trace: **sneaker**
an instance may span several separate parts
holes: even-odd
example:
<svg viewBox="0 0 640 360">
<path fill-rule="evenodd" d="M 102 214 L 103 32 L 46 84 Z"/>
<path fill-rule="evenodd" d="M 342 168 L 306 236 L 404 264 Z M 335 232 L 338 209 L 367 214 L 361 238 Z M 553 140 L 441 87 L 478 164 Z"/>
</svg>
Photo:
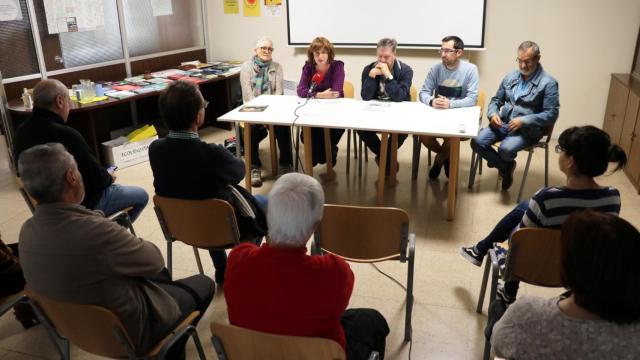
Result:
<svg viewBox="0 0 640 360">
<path fill-rule="evenodd" d="M 437 179 L 439 176 L 440 175 L 443 164 L 442 163 L 434 162 L 429 172 L 429 178 L 433 180 Z"/>
<path fill-rule="evenodd" d="M 449 160 L 445 160 L 444 163 L 444 169 L 445 175 L 448 179 L 449 178 L 450 162 Z"/>
<path fill-rule="evenodd" d="M 480 255 L 476 250 L 474 246 L 470 247 L 461 247 L 460 250 L 460 254 L 467 260 L 473 264 L 479 267 L 481 266 L 484 256 L 485 255 Z"/>
<path fill-rule="evenodd" d="M 279 165 L 278 168 L 278 177 L 293 172 L 293 167 L 290 165 Z"/>
<path fill-rule="evenodd" d="M 496 254 L 496 257 L 498 262 L 500 277 L 504 274 L 506 265 L 507 254 L 507 250 L 499 245 L 495 244 L 494 246 L 494 250 Z"/>
<path fill-rule="evenodd" d="M 516 166 L 516 161 L 514 160 L 507 169 L 506 169 L 500 173 L 502 173 L 502 190 L 508 190 L 511 186 L 513 183 L 513 176 Z"/>
<path fill-rule="evenodd" d="M 508 296 L 505 292 L 504 284 L 503 282 L 499 282 L 497 286 L 496 297 L 497 300 L 501 300 L 502 301 L 507 305 L 509 305 L 513 303 L 517 299 Z"/>
<path fill-rule="evenodd" d="M 252 168 L 251 171 L 251 186 L 254 187 L 258 187 L 262 186 L 261 169 L 259 168 Z"/>
</svg>

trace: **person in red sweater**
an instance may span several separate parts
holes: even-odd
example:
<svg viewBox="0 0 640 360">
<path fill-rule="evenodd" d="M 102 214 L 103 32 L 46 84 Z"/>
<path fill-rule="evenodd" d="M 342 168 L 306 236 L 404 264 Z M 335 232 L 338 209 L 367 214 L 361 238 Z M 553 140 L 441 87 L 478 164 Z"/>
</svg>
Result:
<svg viewBox="0 0 640 360">
<path fill-rule="evenodd" d="M 291 173 L 283 176 L 275 183 L 269 194 L 267 217 L 269 233 L 266 243 L 259 247 L 252 243 L 244 243 L 237 246 L 230 252 L 225 276 L 224 290 L 230 324 L 262 332 L 285 335 L 323 337 L 336 341 L 344 348 L 349 359 L 367 358 L 370 351 L 377 351 L 384 357 L 385 339 L 389 329 L 384 317 L 374 309 L 350 309 L 345 312 L 354 287 L 354 276 L 348 264 L 342 259 L 334 255 L 314 256 L 307 255 L 306 244 L 323 217 L 324 193 L 319 183 L 312 177 L 297 173 Z"/>
</svg>

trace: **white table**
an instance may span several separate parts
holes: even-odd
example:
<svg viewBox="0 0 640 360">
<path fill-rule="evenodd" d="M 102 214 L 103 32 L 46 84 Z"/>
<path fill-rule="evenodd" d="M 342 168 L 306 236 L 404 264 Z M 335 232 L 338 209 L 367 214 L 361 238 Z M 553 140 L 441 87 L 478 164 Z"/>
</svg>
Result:
<svg viewBox="0 0 640 360">
<path fill-rule="evenodd" d="M 389 102 L 367 101 L 343 98 L 326 100 L 310 99 L 306 105 L 302 106 L 306 100 L 296 96 L 276 95 L 262 95 L 242 106 L 249 105 L 268 106 L 263 112 L 241 112 L 239 107 L 219 117 L 219 121 L 232 122 L 237 123 L 242 122 L 267 125 L 302 126 L 305 139 L 305 171 L 312 176 L 311 147 L 310 127 L 336 128 L 373 131 L 382 133 L 377 198 L 377 205 L 382 205 L 385 181 L 386 158 L 389 134 L 392 134 L 392 164 L 395 164 L 397 157 L 397 133 L 446 137 L 451 139 L 448 205 L 447 220 L 454 220 L 458 176 L 459 148 L 460 138 L 469 138 L 477 136 L 479 129 L 480 106 L 464 108 L 445 110 L 438 110 L 418 102 Z M 250 126 L 245 126 L 245 159 L 247 170 L 246 188 L 250 189 Z M 328 155 L 328 177 L 334 176 L 330 161 L 332 156 Z M 395 172 L 391 171 L 392 175 L 391 182 L 395 182 Z M 295 108 L 298 116 L 294 115 Z"/>
</svg>

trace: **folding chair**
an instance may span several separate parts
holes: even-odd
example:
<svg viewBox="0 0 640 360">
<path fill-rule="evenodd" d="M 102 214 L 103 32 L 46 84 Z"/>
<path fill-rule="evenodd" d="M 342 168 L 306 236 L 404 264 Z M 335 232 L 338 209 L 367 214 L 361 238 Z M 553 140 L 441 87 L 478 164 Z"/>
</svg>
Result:
<svg viewBox="0 0 640 360">
<path fill-rule="evenodd" d="M 522 228 L 513 233 L 509 241 L 509 248 L 503 277 L 504 281 L 516 280 L 537 286 L 552 287 L 562 287 L 561 276 L 561 244 L 560 239 L 561 231 L 557 229 L 533 228 Z M 491 272 L 490 301 L 496 298 L 497 287 L 500 270 L 496 253 L 492 248 L 487 255 L 485 265 L 482 283 L 476 311 L 478 313 L 482 313 L 487 284 Z M 489 340 L 485 340 L 484 359 L 489 359 L 491 347 Z"/>
<path fill-rule="evenodd" d="M 192 246 L 200 274 L 204 274 L 198 248 L 202 248 L 210 250 L 222 250 L 232 248 L 240 242 L 240 235 L 233 207 L 228 202 L 217 199 L 195 200 L 186 200 L 163 197 L 155 195 L 153 199 L 156 214 L 167 243 L 167 267 L 170 274 L 172 274 L 172 245 L 174 241 L 178 240 L 188 245 Z"/>
<path fill-rule="evenodd" d="M 90 353 L 109 358 L 134 359 L 165 359 L 168 351 L 173 345 L 185 336 L 189 336 L 193 338 L 200 359 L 206 359 L 196 330 L 192 323 L 199 315 L 198 311 L 192 312 L 165 337 L 144 354 L 139 354 L 122 323 L 112 311 L 100 306 L 70 303 L 54 300 L 35 293 L 29 288 L 26 293 L 32 306 L 54 342 L 63 359 L 70 359 L 70 349 L 69 342 Z"/>
<path fill-rule="evenodd" d="M 211 322 L 211 328 L 213 345 L 219 360 L 256 360 L 260 359 L 281 360 L 295 359 L 300 360 L 346 360 L 346 356 L 341 346 L 333 340 L 324 338 L 277 335 L 259 332 L 235 326 Z M 379 356 L 378 352 L 373 352 L 368 360 L 377 360 Z"/>
<path fill-rule="evenodd" d="M 406 290 L 405 341 L 410 341 L 412 334 L 411 321 L 413 302 L 413 288 L 415 245 L 415 234 L 409 234 L 409 216 L 404 210 L 396 208 L 346 206 L 326 204 L 324 208 L 324 213 L 322 221 L 315 233 L 312 249 L 312 254 L 330 253 L 338 256 L 348 261 L 364 263 L 372 263 L 390 260 L 397 260 L 408 265 L 408 270 Z"/>
</svg>

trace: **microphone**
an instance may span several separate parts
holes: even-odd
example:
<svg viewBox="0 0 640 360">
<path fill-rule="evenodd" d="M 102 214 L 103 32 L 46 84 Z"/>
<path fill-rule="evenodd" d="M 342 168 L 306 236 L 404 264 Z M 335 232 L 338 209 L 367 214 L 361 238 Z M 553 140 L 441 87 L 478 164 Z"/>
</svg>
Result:
<svg viewBox="0 0 640 360">
<path fill-rule="evenodd" d="M 308 91 L 307 97 L 311 97 L 316 87 L 323 81 L 324 75 L 318 72 L 316 72 L 312 77 L 311 82 L 312 82 L 310 87 Z"/>
</svg>

